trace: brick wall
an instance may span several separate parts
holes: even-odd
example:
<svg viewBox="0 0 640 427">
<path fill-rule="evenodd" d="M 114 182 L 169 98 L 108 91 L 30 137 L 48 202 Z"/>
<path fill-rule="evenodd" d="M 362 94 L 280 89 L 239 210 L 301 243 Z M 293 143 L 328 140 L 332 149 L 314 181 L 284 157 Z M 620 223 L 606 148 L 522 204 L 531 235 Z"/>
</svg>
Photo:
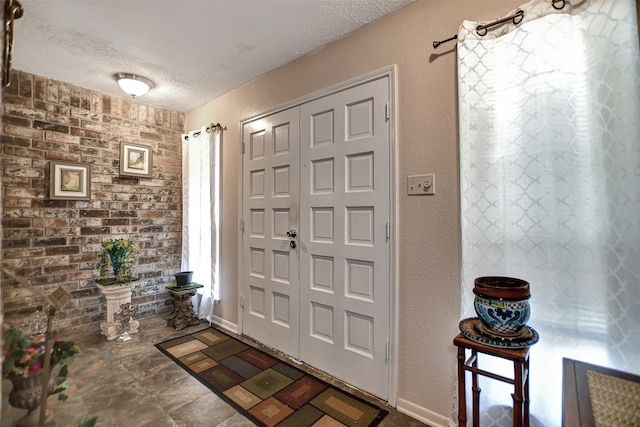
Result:
<svg viewBox="0 0 640 427">
<path fill-rule="evenodd" d="M 139 317 L 170 311 L 171 302 L 165 287 L 180 268 L 181 242 L 181 148 L 180 135 L 184 130 L 184 114 L 155 107 L 130 99 L 93 91 L 13 70 L 11 85 L 5 89 L 3 104 L 2 147 L 2 263 L 14 274 L 49 294 L 60 285 L 72 294 L 73 300 L 56 315 L 58 327 L 66 332 L 99 332 L 99 322 L 106 320 L 105 299 L 96 287 L 98 253 L 102 241 L 110 238 L 131 237 L 139 243 L 141 250 L 133 273 L 141 279 L 131 301 L 139 307 Z M 91 201 L 48 200 L 48 167 L 51 159 L 91 165 Z M 119 177 L 120 142 L 135 143 L 153 147 L 153 178 Z M 41 308 L 42 301 L 4 274 L 2 284 L 5 321 Z"/>
</svg>

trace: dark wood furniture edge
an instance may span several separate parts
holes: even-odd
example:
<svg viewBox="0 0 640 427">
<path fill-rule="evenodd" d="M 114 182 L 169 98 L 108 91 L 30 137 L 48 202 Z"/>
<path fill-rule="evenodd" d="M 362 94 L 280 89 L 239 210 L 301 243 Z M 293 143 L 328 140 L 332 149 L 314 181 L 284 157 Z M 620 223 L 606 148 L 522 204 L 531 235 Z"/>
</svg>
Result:
<svg viewBox="0 0 640 427">
<path fill-rule="evenodd" d="M 510 349 L 511 348 L 494 347 L 474 341 L 465 337 L 461 332 L 453 340 L 454 345 L 458 347 L 462 346 L 467 348 L 472 349 L 497 357 L 511 360 L 516 359 L 523 363 L 527 359 L 530 351 L 530 347 Z"/>
<path fill-rule="evenodd" d="M 562 411 L 562 427 L 573 427 L 580 426 L 580 420 L 578 402 L 575 367 L 573 359 L 564 358 L 562 359 L 563 367 L 563 388 Z"/>
<path fill-rule="evenodd" d="M 598 373 L 629 381 L 636 383 L 640 383 L 640 376 L 606 367 L 587 363 L 567 358 L 563 358 L 563 427 L 570 427 L 578 426 L 583 427 L 594 427 L 595 423 L 588 386 L 587 371 Z"/>
</svg>

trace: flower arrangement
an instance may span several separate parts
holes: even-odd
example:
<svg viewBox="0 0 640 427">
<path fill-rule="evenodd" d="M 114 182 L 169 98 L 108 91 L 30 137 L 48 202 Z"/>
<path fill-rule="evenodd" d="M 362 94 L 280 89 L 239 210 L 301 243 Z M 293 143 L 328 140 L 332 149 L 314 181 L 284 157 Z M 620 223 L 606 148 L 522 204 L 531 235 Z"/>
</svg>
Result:
<svg viewBox="0 0 640 427">
<path fill-rule="evenodd" d="M 3 375 L 8 376 L 21 376 L 25 377 L 42 372 L 45 352 L 45 334 L 32 335 L 26 335 L 15 329 L 10 328 L 5 331 L 4 338 L 4 359 L 2 363 Z M 68 388 L 66 381 L 68 373 L 68 366 L 73 363 L 74 355 L 80 351 L 73 341 L 64 341 L 54 340 L 51 352 L 51 368 L 62 365 L 57 374 L 56 387 L 50 394 L 60 393 L 59 400 L 66 400 L 66 396 L 62 392 Z"/>
<path fill-rule="evenodd" d="M 137 254 L 139 251 L 139 245 L 132 240 L 127 238 L 120 238 L 118 239 L 110 239 L 103 242 L 99 260 L 100 278 L 99 283 L 104 284 L 110 284 L 131 282 L 138 279 L 132 275 L 132 266 L 137 260 Z M 109 269 L 111 266 L 115 278 L 109 278 Z"/>
</svg>

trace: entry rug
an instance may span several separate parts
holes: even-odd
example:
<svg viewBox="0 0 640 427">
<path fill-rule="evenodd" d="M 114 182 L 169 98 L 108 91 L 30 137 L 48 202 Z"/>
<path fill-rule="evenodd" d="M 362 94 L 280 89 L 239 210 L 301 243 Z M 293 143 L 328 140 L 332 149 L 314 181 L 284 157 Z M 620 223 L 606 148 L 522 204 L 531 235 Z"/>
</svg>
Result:
<svg viewBox="0 0 640 427">
<path fill-rule="evenodd" d="M 258 426 L 279 427 L 331 427 L 338 426 L 373 427 L 379 424 L 388 412 L 357 397 L 349 394 L 327 383 L 213 328 L 204 330 L 158 344 L 157 347 L 211 390 Z"/>
</svg>

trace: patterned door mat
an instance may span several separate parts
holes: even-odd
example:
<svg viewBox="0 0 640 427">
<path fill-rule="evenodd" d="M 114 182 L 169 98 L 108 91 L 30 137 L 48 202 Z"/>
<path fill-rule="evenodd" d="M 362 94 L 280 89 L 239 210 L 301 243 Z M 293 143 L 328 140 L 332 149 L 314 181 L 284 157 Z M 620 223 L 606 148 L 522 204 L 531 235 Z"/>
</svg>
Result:
<svg viewBox="0 0 640 427">
<path fill-rule="evenodd" d="M 327 427 L 340 426 L 373 427 L 381 422 L 388 412 L 357 397 L 349 394 L 321 380 L 213 328 L 207 329 L 161 343 L 155 346 L 211 390 L 258 426 L 299 427 Z"/>
</svg>

